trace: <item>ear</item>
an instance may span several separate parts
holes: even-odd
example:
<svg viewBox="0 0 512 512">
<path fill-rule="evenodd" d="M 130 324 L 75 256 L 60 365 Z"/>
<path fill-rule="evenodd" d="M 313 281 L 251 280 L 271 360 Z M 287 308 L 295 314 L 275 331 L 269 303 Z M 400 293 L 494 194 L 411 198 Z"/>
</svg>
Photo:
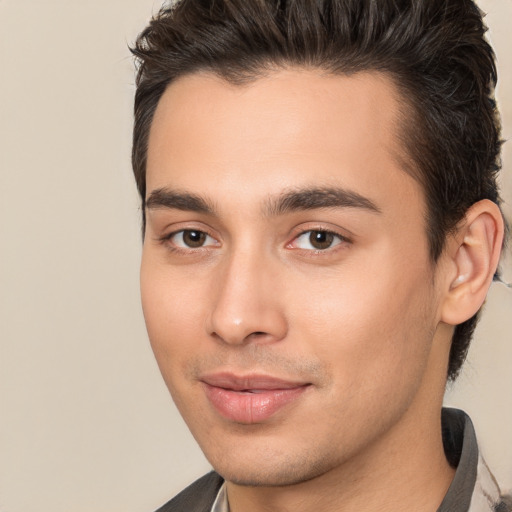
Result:
<svg viewBox="0 0 512 512">
<path fill-rule="evenodd" d="M 471 318 L 480 308 L 484 302 L 489 288 L 498 265 L 502 247 L 504 234 L 504 221 L 499 207 L 489 200 L 481 200 L 473 205 L 467 212 L 463 220 L 458 226 L 455 235 L 447 240 L 447 252 L 448 264 L 445 283 L 445 299 L 442 304 L 441 321 L 451 325 L 457 325 Z"/>
</svg>

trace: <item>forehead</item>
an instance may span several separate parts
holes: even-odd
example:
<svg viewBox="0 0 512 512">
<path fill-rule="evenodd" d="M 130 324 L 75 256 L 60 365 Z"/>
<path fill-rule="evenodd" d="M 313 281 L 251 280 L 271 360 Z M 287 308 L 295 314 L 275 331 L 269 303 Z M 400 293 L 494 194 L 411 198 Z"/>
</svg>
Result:
<svg viewBox="0 0 512 512">
<path fill-rule="evenodd" d="M 185 76 L 172 83 L 163 94 L 155 113 L 149 139 L 147 173 L 147 191 L 172 186 L 211 196 L 235 190 L 240 203 L 261 200 L 280 189 L 307 186 L 340 186 L 376 199 L 397 195 L 397 191 L 404 187 L 413 189 L 414 198 L 419 198 L 417 185 L 404 170 L 401 155 L 405 153 L 397 135 L 402 124 L 400 118 L 401 106 L 404 102 L 390 78 L 383 74 L 374 72 L 357 73 L 350 76 L 323 74 L 317 70 L 288 69 L 277 71 L 242 86 L 231 84 L 212 74 L 200 73 Z"/>
</svg>

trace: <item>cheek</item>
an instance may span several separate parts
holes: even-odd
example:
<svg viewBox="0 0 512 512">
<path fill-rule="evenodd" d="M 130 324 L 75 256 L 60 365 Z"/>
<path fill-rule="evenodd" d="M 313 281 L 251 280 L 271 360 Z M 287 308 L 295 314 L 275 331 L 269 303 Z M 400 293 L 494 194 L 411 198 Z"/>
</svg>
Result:
<svg viewBox="0 0 512 512">
<path fill-rule="evenodd" d="M 399 268 L 388 265 L 386 274 L 382 270 L 366 271 L 363 278 L 357 278 L 356 273 L 347 272 L 335 279 L 315 281 L 314 289 L 299 283 L 293 294 L 297 307 L 293 313 L 294 319 L 291 323 L 305 344 L 309 343 L 317 358 L 331 365 L 333 374 L 339 379 L 345 379 L 345 386 L 360 386 L 362 380 L 368 379 L 368 386 L 377 381 L 384 382 L 403 379 L 414 379 L 426 365 L 435 323 L 432 307 L 426 308 L 432 301 L 428 275 L 404 274 Z"/>
<path fill-rule="evenodd" d="M 204 324 L 199 317 L 203 308 L 200 299 L 205 294 L 198 287 L 198 283 L 160 263 L 150 256 L 143 254 L 140 278 L 142 306 L 147 329 L 151 345 L 158 363 L 162 371 L 170 374 L 179 363 L 181 357 L 189 352 L 193 342 L 198 338 L 198 329 Z"/>
<path fill-rule="evenodd" d="M 179 273 L 174 272 L 167 265 L 163 265 L 150 256 L 143 255 L 141 270 L 141 299 L 146 326 L 151 346 L 164 381 L 176 405 L 183 415 L 188 418 L 186 397 L 191 396 L 187 381 L 183 377 L 187 362 L 192 355 L 197 352 L 202 338 L 201 334 L 198 330 L 204 324 L 199 317 L 201 292 L 190 281 L 185 283 Z"/>
</svg>

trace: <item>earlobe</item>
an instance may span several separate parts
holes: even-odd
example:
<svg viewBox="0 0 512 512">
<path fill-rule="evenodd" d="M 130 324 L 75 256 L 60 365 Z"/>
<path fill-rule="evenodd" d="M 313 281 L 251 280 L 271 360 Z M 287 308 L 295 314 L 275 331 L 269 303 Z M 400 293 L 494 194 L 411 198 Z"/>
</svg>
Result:
<svg viewBox="0 0 512 512">
<path fill-rule="evenodd" d="M 451 261 L 451 274 L 447 276 L 447 288 L 441 314 L 442 321 L 451 325 L 457 325 L 472 317 L 480 308 L 484 301 L 498 264 L 502 246 L 504 233 L 504 223 L 500 209 L 496 204 L 488 200 L 482 200 L 472 206 L 467 212 L 464 219 L 459 225 L 455 234 L 449 242 L 449 257 Z"/>
</svg>

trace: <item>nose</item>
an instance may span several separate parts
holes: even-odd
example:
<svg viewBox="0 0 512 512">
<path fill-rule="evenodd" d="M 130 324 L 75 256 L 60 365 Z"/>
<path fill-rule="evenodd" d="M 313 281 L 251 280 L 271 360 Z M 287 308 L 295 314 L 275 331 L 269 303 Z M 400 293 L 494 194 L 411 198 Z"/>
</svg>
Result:
<svg viewBox="0 0 512 512">
<path fill-rule="evenodd" d="M 276 280 L 279 273 L 269 261 L 255 255 L 233 255 L 217 275 L 214 284 L 215 288 L 214 299 L 206 327 L 209 335 L 227 344 L 234 345 L 242 345 L 250 342 L 271 343 L 283 339 L 286 335 L 288 327 Z"/>
</svg>

